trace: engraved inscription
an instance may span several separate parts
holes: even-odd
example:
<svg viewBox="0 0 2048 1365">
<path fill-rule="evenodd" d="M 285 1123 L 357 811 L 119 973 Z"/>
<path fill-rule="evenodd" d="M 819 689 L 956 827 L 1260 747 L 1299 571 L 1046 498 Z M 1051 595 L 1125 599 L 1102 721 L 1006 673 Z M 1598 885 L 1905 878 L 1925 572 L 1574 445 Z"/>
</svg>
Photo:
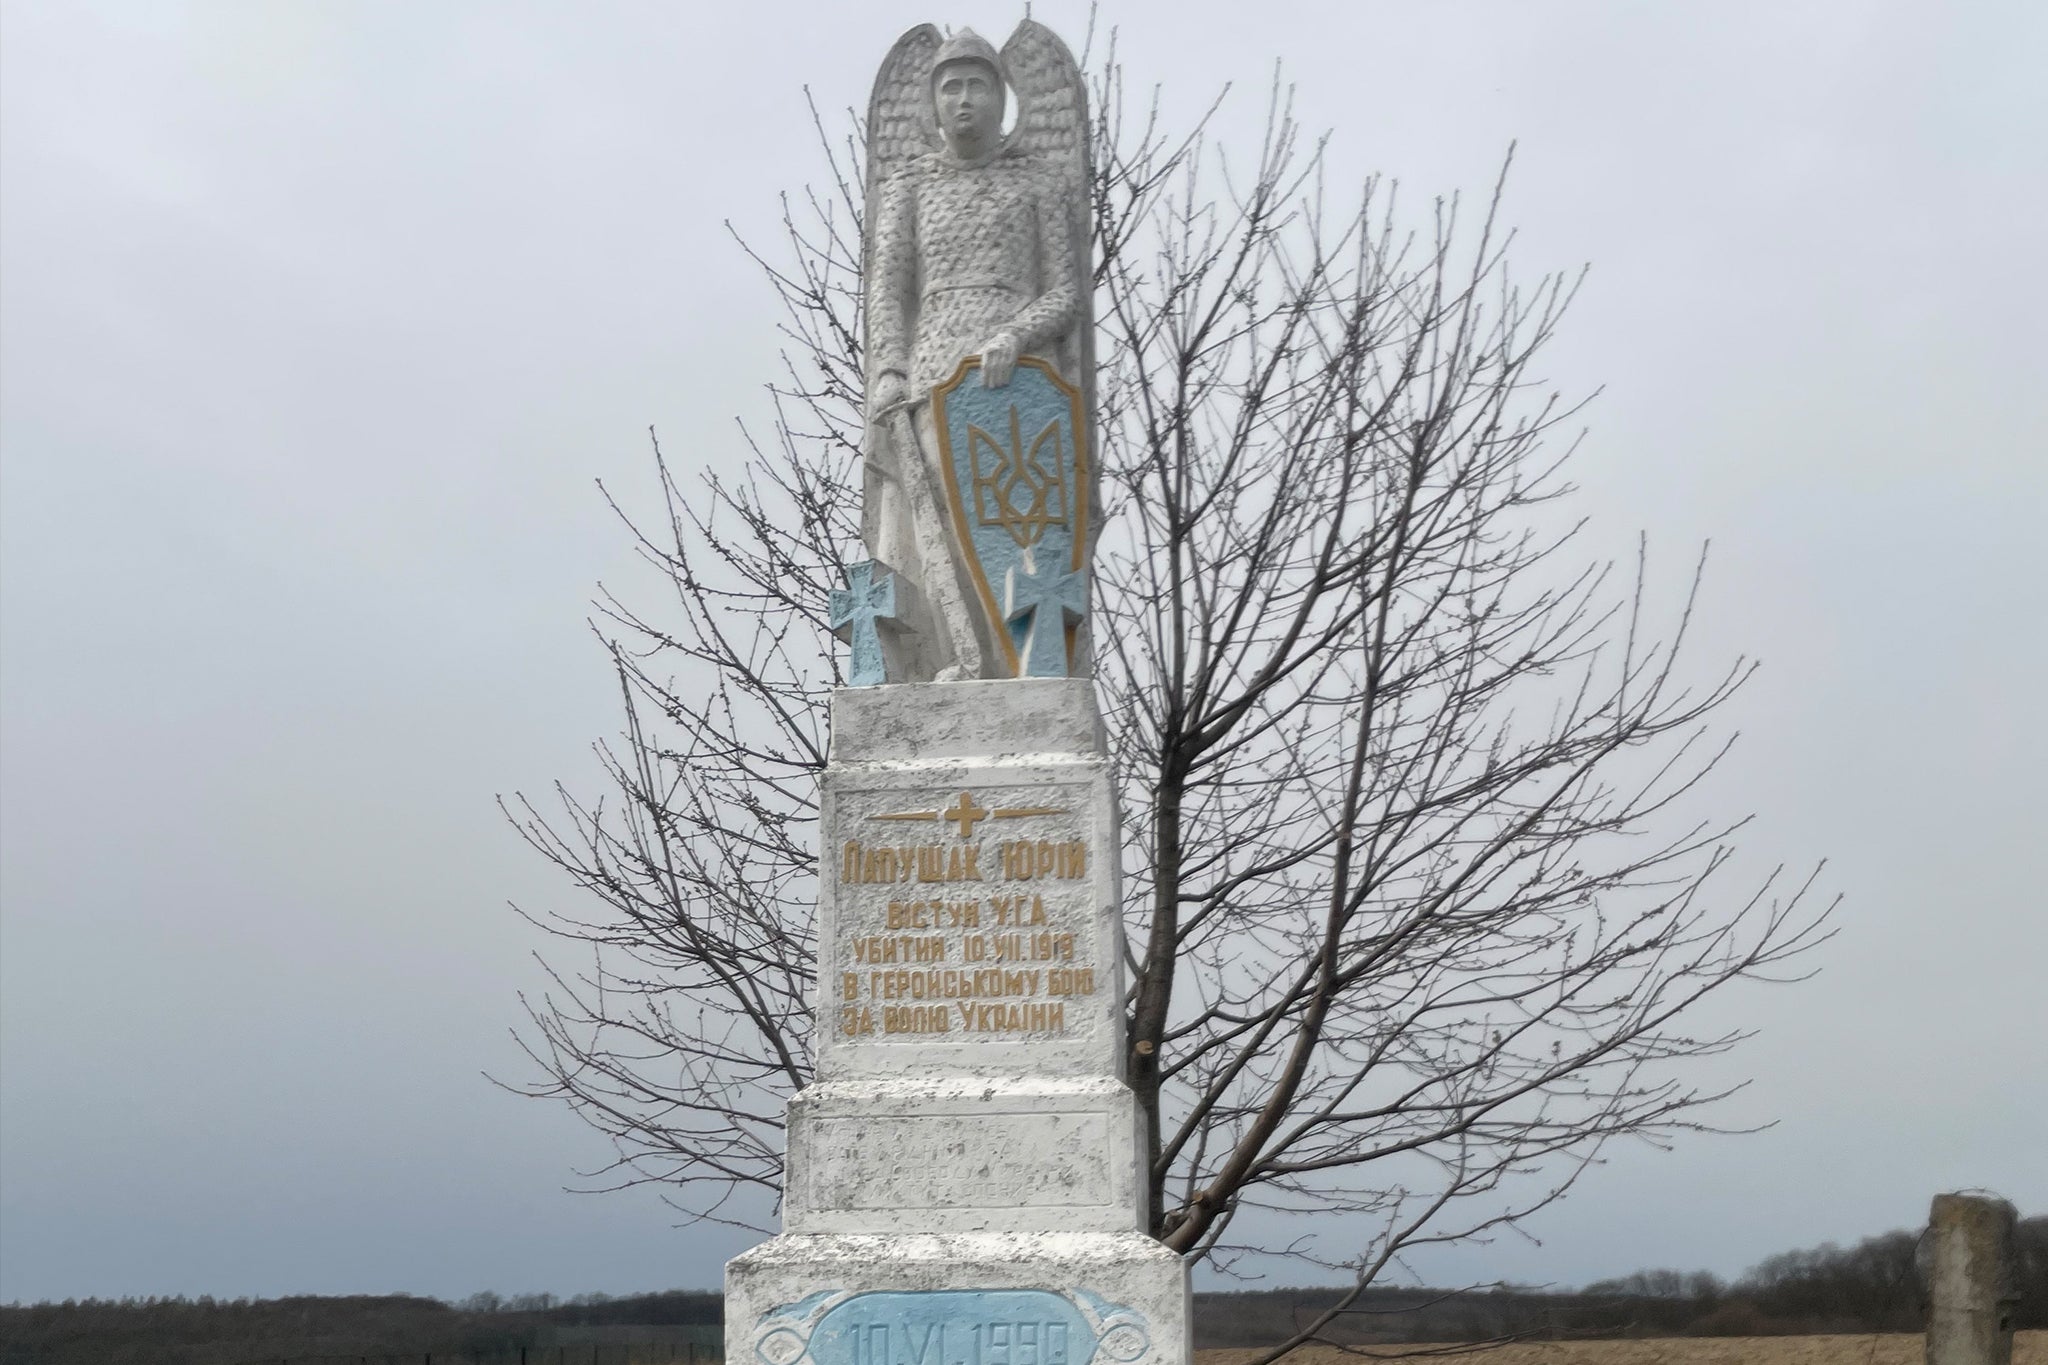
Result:
<svg viewBox="0 0 2048 1365">
<path fill-rule="evenodd" d="M 916 799 L 901 792 L 874 794 L 874 807 L 849 809 L 840 827 L 862 836 L 840 840 L 830 866 L 836 877 L 836 941 L 824 974 L 831 1031 L 840 1037 L 873 1040 L 976 1037 L 984 1040 L 1064 1035 L 1079 1019 L 1069 1006 L 1108 987 L 1093 947 L 1094 860 L 1105 854 L 1071 832 L 1080 802 L 1063 789 L 953 790 Z M 912 838 L 874 837 L 899 831 Z"/>
</svg>

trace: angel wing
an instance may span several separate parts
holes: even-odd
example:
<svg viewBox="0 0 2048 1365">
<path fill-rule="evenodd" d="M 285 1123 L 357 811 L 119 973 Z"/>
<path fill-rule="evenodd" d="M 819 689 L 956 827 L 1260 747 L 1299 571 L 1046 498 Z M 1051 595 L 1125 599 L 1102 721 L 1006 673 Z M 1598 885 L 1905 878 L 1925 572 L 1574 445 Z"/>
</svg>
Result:
<svg viewBox="0 0 2048 1365">
<path fill-rule="evenodd" d="M 1086 88 L 1077 65 L 1068 48 L 1048 27 L 1028 18 L 1019 24 L 1002 49 L 1003 64 L 1017 99 L 1017 118 L 1007 142 L 1011 149 L 1055 166 L 1077 179 L 1073 189 L 1086 193 L 1089 164 Z"/>
<path fill-rule="evenodd" d="M 937 27 L 927 23 L 906 31 L 893 46 L 878 71 L 871 94 L 867 122 L 866 194 L 863 224 L 863 280 L 872 288 L 877 212 L 884 183 L 915 158 L 937 149 L 938 137 L 929 88 L 932 62 L 943 39 Z M 874 317 L 871 297 L 865 314 Z"/>
<path fill-rule="evenodd" d="M 943 39 L 936 26 L 926 23 L 908 30 L 897 40 L 879 68 L 871 94 L 866 125 L 867 139 L 866 192 L 871 206 L 881 185 L 912 158 L 937 149 L 938 141 L 929 86 L 932 61 Z"/>
<path fill-rule="evenodd" d="M 1061 367 L 1081 389 L 1088 430 L 1086 434 L 1091 540 L 1103 524 L 1100 451 L 1095 425 L 1096 385 L 1092 214 L 1094 182 L 1086 85 L 1072 53 L 1059 37 L 1041 23 L 1028 19 L 1021 22 L 1002 48 L 1002 59 L 1019 107 L 1006 147 L 1054 169 L 1061 199 L 1068 209 L 1070 240 L 1079 256 L 1080 317 L 1062 350 Z M 1076 651 L 1076 672 L 1092 673 L 1091 618 L 1082 625 Z M 1093 543 L 1087 547 L 1087 562 L 1093 564 Z"/>
<path fill-rule="evenodd" d="M 1017 102 L 1016 120 L 1007 140 L 1008 149 L 1054 169 L 1060 184 L 1060 198 L 1068 209 L 1070 238 L 1081 257 L 1079 270 L 1083 307 L 1063 368 L 1083 387 L 1088 414 L 1094 413 L 1092 214 L 1093 176 L 1086 86 L 1074 57 L 1063 41 L 1047 27 L 1028 18 L 1020 23 L 1002 48 L 1002 59 Z"/>
<path fill-rule="evenodd" d="M 863 349 L 869 387 L 874 380 L 872 330 L 877 312 L 872 291 L 878 286 L 875 265 L 877 227 L 884 183 L 915 158 L 937 149 L 938 139 L 929 86 L 932 61 L 943 39 L 936 26 L 926 23 L 908 30 L 895 42 L 876 74 L 868 109 L 865 198 L 863 224 Z M 885 496 L 885 485 L 902 459 L 883 424 L 870 424 L 863 441 L 863 538 L 871 554 L 890 563 L 891 545 L 910 535 L 902 500 Z"/>
</svg>

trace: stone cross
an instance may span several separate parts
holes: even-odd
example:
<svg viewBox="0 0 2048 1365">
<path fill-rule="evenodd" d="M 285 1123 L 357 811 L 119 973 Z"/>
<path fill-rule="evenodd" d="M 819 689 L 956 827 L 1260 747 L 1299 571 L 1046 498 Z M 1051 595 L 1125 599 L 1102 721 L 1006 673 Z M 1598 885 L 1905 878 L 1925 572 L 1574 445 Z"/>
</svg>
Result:
<svg viewBox="0 0 2048 1365">
<path fill-rule="evenodd" d="M 1028 620 L 1030 626 L 1020 675 L 1034 677 L 1067 677 L 1069 670 L 1066 627 L 1070 621 L 1081 621 L 1086 615 L 1088 590 L 1087 575 L 1055 565 L 1028 574 L 1019 566 L 1008 575 L 1006 586 L 1006 618 L 1013 623 Z"/>
<path fill-rule="evenodd" d="M 880 623 L 900 620 L 899 576 L 887 566 L 876 561 L 862 561 L 847 569 L 848 587 L 830 591 L 828 621 L 835 634 L 852 647 L 847 682 L 856 687 L 880 685 L 887 680 Z"/>
</svg>

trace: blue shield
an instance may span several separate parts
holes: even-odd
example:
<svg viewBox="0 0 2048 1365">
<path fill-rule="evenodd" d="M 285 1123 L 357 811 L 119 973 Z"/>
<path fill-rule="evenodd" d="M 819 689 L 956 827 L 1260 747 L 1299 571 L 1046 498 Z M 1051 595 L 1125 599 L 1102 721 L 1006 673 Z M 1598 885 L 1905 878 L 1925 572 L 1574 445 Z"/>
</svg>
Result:
<svg viewBox="0 0 2048 1365">
<path fill-rule="evenodd" d="M 1077 632 L 1087 612 L 1090 485 L 1082 394 L 1037 357 L 1020 357 L 1008 386 L 992 389 L 981 384 L 979 357 L 971 357 L 932 394 L 933 412 L 950 515 L 972 581 L 1013 676 L 1062 677 L 1074 672 Z"/>
</svg>

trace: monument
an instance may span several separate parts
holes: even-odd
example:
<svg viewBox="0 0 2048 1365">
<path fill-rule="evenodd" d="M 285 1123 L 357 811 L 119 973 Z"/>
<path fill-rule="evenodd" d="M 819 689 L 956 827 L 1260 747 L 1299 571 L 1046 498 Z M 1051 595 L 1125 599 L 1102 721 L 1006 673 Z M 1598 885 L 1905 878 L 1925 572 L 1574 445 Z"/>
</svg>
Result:
<svg viewBox="0 0 2048 1365">
<path fill-rule="evenodd" d="M 850 645 L 849 685 L 833 693 L 822 801 L 814 1080 L 789 1104 L 782 1233 L 728 1264 L 725 1332 L 728 1365 L 1179 1365 L 1189 1359 L 1187 1274 L 1180 1258 L 1148 1236 L 1141 1115 L 1125 1082 L 1119 840 L 1109 766 L 1090 676 L 1089 563 L 1099 519 L 1093 446 L 1086 99 L 1072 56 L 1052 32 L 1027 19 L 1000 51 L 965 29 L 946 39 L 928 24 L 903 35 L 883 63 L 870 105 L 865 260 L 868 419 L 862 532 L 869 555 L 830 604 L 833 624 Z"/>
</svg>

